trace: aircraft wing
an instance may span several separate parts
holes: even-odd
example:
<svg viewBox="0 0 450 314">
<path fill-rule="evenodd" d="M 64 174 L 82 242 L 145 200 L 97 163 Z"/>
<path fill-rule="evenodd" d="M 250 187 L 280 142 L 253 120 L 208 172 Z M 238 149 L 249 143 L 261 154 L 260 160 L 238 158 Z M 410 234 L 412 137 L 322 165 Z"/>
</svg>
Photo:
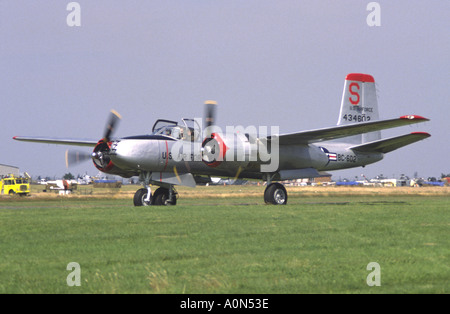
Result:
<svg viewBox="0 0 450 314">
<path fill-rule="evenodd" d="M 40 137 L 20 136 L 14 136 L 13 139 L 15 140 L 22 141 L 39 143 L 56 144 L 65 145 L 82 146 L 86 146 L 95 147 L 98 142 L 98 140 L 76 139 L 66 139 L 50 137 Z"/>
<path fill-rule="evenodd" d="M 366 153 L 379 152 L 383 153 L 387 153 L 402 147 L 413 143 L 422 140 L 431 136 L 429 133 L 421 132 L 413 132 L 413 133 L 396 137 L 391 138 L 367 143 L 351 147 L 349 148 L 355 151 Z"/>
<path fill-rule="evenodd" d="M 408 125 L 428 121 L 429 119 L 416 115 L 407 115 L 395 119 L 381 120 L 357 123 L 349 125 L 343 125 L 327 128 L 320 129 L 287 134 L 278 135 L 280 145 L 306 144 L 330 140 L 346 137 L 359 134 Z M 266 139 L 271 140 L 272 136 L 270 136 Z"/>
</svg>

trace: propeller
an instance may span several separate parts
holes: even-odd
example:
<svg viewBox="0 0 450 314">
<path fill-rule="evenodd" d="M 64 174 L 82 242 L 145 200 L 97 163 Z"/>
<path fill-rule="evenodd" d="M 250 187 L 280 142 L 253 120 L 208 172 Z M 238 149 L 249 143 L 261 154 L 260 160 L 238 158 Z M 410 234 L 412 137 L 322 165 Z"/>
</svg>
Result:
<svg viewBox="0 0 450 314">
<path fill-rule="evenodd" d="M 216 117 L 217 103 L 216 101 L 209 100 L 205 102 L 205 139 L 207 138 L 211 138 L 212 132 L 212 130 L 215 124 Z"/>
<path fill-rule="evenodd" d="M 66 167 L 68 168 L 75 165 L 85 161 L 86 160 L 90 159 L 92 157 L 91 153 L 84 152 L 82 151 L 70 150 L 66 150 L 65 157 L 66 163 Z"/>
<path fill-rule="evenodd" d="M 121 118 L 120 114 L 116 111 L 115 110 L 111 110 L 109 118 L 105 127 L 105 129 L 104 136 L 102 140 L 106 143 L 110 141 L 111 137 L 111 136 L 114 132 Z"/>
<path fill-rule="evenodd" d="M 117 128 L 120 120 L 121 116 L 117 111 L 111 110 L 110 114 L 107 121 L 104 131 L 104 135 L 95 148 L 94 152 L 90 153 L 85 152 L 76 150 L 67 150 L 65 155 L 66 163 L 66 167 L 74 166 L 89 159 L 97 159 L 99 165 L 104 165 L 106 161 L 106 157 L 109 161 L 108 153 L 109 153 L 109 143 L 113 134 Z"/>
<path fill-rule="evenodd" d="M 215 167 L 219 164 L 217 160 L 221 153 L 221 147 L 216 136 L 218 134 L 214 133 L 216 124 L 216 120 L 217 102 L 215 101 L 209 100 L 205 102 L 205 122 L 204 139 L 202 143 L 202 159 L 207 165 Z"/>
</svg>

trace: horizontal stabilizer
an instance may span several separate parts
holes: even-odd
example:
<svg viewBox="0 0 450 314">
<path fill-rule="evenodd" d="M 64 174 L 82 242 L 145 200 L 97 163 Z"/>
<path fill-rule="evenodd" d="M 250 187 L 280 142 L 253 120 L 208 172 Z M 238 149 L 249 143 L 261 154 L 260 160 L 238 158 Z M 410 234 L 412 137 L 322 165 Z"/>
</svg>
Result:
<svg viewBox="0 0 450 314">
<path fill-rule="evenodd" d="M 413 143 L 422 140 L 431 136 L 429 133 L 421 132 L 414 132 L 414 133 L 382 140 L 380 140 L 355 146 L 349 148 L 357 152 L 370 153 L 376 152 L 383 153 L 387 153 L 402 147 Z"/>
<path fill-rule="evenodd" d="M 13 139 L 15 140 L 29 142 L 41 143 L 54 144 L 64 145 L 83 146 L 88 146 L 95 147 L 98 142 L 98 140 L 94 140 L 72 139 L 67 139 L 48 137 L 41 137 L 19 136 L 14 136 Z"/>
<path fill-rule="evenodd" d="M 416 115 L 409 115 L 394 119 L 381 120 L 342 125 L 333 127 L 320 129 L 288 134 L 278 135 L 279 139 L 279 144 L 283 145 L 306 144 L 336 139 L 385 129 L 403 126 L 422 122 L 429 121 L 429 119 Z M 268 139 L 271 140 L 273 136 L 269 136 Z"/>
</svg>

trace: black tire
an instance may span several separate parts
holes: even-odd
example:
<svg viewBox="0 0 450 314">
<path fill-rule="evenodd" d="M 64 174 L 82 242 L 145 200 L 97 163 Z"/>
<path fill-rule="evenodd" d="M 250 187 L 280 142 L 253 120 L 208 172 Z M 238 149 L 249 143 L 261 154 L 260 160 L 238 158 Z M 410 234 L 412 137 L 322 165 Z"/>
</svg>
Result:
<svg viewBox="0 0 450 314">
<path fill-rule="evenodd" d="M 158 206 L 163 205 L 162 203 L 162 199 L 161 195 L 163 195 L 164 194 L 166 189 L 162 188 L 158 188 L 153 194 L 152 200 L 151 204 L 153 205 L 157 205 Z"/>
<path fill-rule="evenodd" d="M 151 199 L 150 203 L 144 201 L 147 197 L 147 189 L 143 188 L 142 188 L 135 192 L 135 194 L 133 200 L 135 206 L 148 206 L 151 204 L 153 197 L 151 197 Z"/>
<path fill-rule="evenodd" d="M 278 183 L 272 183 L 265 189 L 264 196 L 264 200 L 266 204 L 281 205 L 286 205 L 288 197 L 287 192 L 285 188 L 282 184 Z"/>
<path fill-rule="evenodd" d="M 170 194 L 168 189 L 161 187 L 154 192 L 152 203 L 154 205 L 160 206 L 171 205 L 176 205 L 176 197 L 174 193 L 171 200 L 169 200 L 169 196 Z"/>
<path fill-rule="evenodd" d="M 155 205 L 160 206 L 164 206 L 168 203 L 166 203 L 168 199 L 168 195 L 164 193 L 162 193 L 158 195 L 155 200 Z"/>
</svg>

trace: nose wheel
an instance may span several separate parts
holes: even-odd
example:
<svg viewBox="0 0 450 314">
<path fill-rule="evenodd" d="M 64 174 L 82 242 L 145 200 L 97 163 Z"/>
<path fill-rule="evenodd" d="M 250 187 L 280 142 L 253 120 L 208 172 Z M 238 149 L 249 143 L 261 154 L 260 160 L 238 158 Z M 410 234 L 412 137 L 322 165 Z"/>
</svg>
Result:
<svg viewBox="0 0 450 314">
<path fill-rule="evenodd" d="M 139 189 L 135 194 L 133 200 L 135 206 L 144 206 L 157 205 L 161 206 L 172 205 L 176 205 L 177 199 L 177 193 L 173 187 L 168 188 L 160 187 L 152 195 L 149 189 L 143 188 Z M 150 193 L 150 198 L 148 198 L 148 193 Z"/>
<path fill-rule="evenodd" d="M 169 189 L 162 187 L 160 187 L 154 192 L 152 200 L 152 205 L 163 205 L 161 206 L 170 205 L 176 205 L 177 197 L 177 193 L 173 187 Z"/>
<path fill-rule="evenodd" d="M 152 198 L 151 195 L 151 190 L 150 193 L 150 199 L 148 196 L 149 191 L 145 188 L 140 188 L 135 194 L 133 200 L 135 206 L 147 206 L 151 205 Z"/>
</svg>

